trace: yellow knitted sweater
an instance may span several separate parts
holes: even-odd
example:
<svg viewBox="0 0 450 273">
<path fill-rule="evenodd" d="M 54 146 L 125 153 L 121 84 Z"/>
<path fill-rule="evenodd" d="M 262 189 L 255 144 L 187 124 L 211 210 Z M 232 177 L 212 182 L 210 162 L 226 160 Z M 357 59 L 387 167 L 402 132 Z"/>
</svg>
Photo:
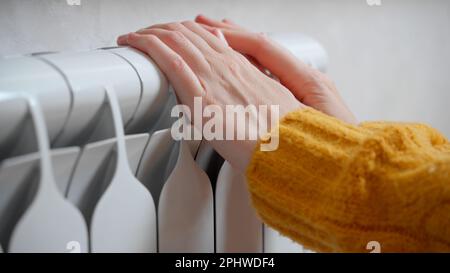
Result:
<svg viewBox="0 0 450 273">
<path fill-rule="evenodd" d="M 435 130 L 425 125 L 419 124 L 372 122 L 353 126 L 311 109 L 306 109 L 291 113 L 284 117 L 279 125 L 280 142 L 277 150 L 270 152 L 255 151 L 247 171 L 247 180 L 253 203 L 263 221 L 283 234 L 313 250 L 324 252 L 368 252 L 366 248 L 368 241 L 378 241 L 381 245 L 381 252 L 450 252 L 450 142 Z"/>
</svg>

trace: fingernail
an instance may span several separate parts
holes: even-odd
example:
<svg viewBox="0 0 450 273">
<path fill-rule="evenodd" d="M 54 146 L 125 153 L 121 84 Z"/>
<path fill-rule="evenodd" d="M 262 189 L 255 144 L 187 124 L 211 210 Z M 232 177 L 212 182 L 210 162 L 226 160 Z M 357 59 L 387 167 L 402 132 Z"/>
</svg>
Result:
<svg viewBox="0 0 450 273">
<path fill-rule="evenodd" d="M 197 17 L 197 19 L 206 19 L 208 18 L 204 15 L 203 14 L 199 14 Z"/>
</svg>

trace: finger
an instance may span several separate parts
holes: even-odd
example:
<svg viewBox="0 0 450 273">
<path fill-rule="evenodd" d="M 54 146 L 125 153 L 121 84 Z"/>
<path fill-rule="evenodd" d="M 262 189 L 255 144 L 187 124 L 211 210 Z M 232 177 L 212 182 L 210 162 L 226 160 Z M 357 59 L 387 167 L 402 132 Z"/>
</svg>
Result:
<svg viewBox="0 0 450 273">
<path fill-rule="evenodd" d="M 243 27 L 228 19 L 223 19 L 222 22 L 228 25 L 233 27 L 233 29 L 240 30 L 246 30 Z"/>
<path fill-rule="evenodd" d="M 223 36 L 223 32 L 219 29 L 214 29 L 211 33 L 217 37 L 217 38 L 223 42 L 228 46 L 228 44 L 224 35 Z"/>
<path fill-rule="evenodd" d="M 122 34 L 124 35 L 120 35 L 117 39 L 117 44 L 120 46 L 128 46 L 128 45 L 127 41 L 128 37 L 129 34 Z"/>
<path fill-rule="evenodd" d="M 227 23 L 215 20 L 210 18 L 203 15 L 198 15 L 195 19 L 196 22 L 199 23 L 207 25 L 212 27 L 228 29 L 232 29 L 236 28 L 234 26 Z"/>
<path fill-rule="evenodd" d="M 171 23 L 167 24 L 157 24 L 149 27 L 148 29 L 164 29 L 173 31 L 177 31 L 181 32 L 184 36 L 190 40 L 192 44 L 198 48 L 203 54 L 212 53 L 216 52 L 207 42 L 198 35 L 187 28 L 183 24 L 179 23 Z"/>
<path fill-rule="evenodd" d="M 267 69 L 280 80 L 281 83 L 294 92 L 298 99 L 302 99 L 305 94 L 296 87 L 301 86 L 299 83 L 310 81 L 309 75 L 310 75 L 308 66 L 296 58 L 291 52 L 280 45 L 263 34 L 253 33 L 245 31 L 238 31 L 226 29 L 221 29 L 230 47 L 243 54 L 249 55 L 256 59 L 257 62 Z"/>
<path fill-rule="evenodd" d="M 184 59 L 189 66 L 195 73 L 209 71 L 210 67 L 204 56 L 199 49 L 192 44 L 181 32 L 175 31 L 171 31 L 163 29 L 144 29 L 137 32 L 140 34 L 151 34 L 156 36 L 163 42 Z"/>
<path fill-rule="evenodd" d="M 155 35 L 146 35 L 134 33 L 129 33 L 126 38 L 121 38 L 121 45 L 128 45 L 146 53 L 155 61 L 158 66 L 168 78 L 168 79 L 173 86 L 180 101 L 185 104 L 192 106 L 193 96 L 203 96 L 204 91 L 197 77 L 190 68 L 180 56 L 164 43 Z"/>
<path fill-rule="evenodd" d="M 214 35 L 210 32 L 201 27 L 200 25 L 192 21 L 186 21 L 182 23 L 185 27 L 195 33 L 210 45 L 210 47 L 214 49 L 219 52 L 224 52 L 228 47 Z"/>
<path fill-rule="evenodd" d="M 199 25 L 208 31 L 212 33 L 214 30 L 219 29 L 221 28 L 219 28 L 213 27 L 205 24 L 199 23 L 198 23 Z"/>
<path fill-rule="evenodd" d="M 219 28 L 212 27 L 207 25 L 199 24 L 201 26 L 216 36 L 220 35 L 218 34 L 219 32 L 221 36 L 221 40 L 225 40 L 227 44 L 228 45 L 229 45 L 228 41 L 226 41 L 226 38 L 223 33 L 223 31 Z M 266 74 L 267 74 L 267 72 L 265 68 L 253 57 L 247 54 L 243 53 L 244 56 L 255 66 L 262 72 Z M 269 76 L 273 78 L 275 77 Z"/>
</svg>

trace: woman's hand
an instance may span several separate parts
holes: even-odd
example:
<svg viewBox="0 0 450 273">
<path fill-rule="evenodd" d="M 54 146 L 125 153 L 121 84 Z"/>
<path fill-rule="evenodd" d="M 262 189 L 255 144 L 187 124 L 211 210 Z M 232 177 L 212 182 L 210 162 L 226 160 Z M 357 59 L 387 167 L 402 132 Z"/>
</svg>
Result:
<svg viewBox="0 0 450 273">
<path fill-rule="evenodd" d="M 203 26 L 206 30 L 213 31 L 216 29 L 220 29 L 224 35 L 230 47 L 239 52 L 250 56 L 256 60 L 260 66 L 267 68 L 270 72 L 279 78 L 280 82 L 294 94 L 296 98 L 304 104 L 349 123 L 356 124 L 356 119 L 347 107 L 338 93 L 336 87 L 324 74 L 317 70 L 308 66 L 299 60 L 285 48 L 279 45 L 264 34 L 250 32 L 228 20 L 217 21 L 200 15 L 195 20 Z"/>
<path fill-rule="evenodd" d="M 228 105 L 240 105 L 244 106 L 253 105 L 257 107 L 261 105 L 278 105 L 280 110 L 280 116 L 303 106 L 286 87 L 262 73 L 241 54 L 234 50 L 216 36 L 195 22 L 188 21 L 181 23 L 174 23 L 155 25 L 137 32 L 118 37 L 118 44 L 132 46 L 148 54 L 158 65 L 168 78 L 174 88 L 180 103 L 189 106 L 193 114 L 193 97 L 201 97 L 204 105 L 216 105 L 223 109 Z M 214 140 L 210 142 L 218 152 L 236 168 L 244 172 L 252 154 L 256 141 L 248 141 L 232 140 L 218 141 Z M 250 119 L 260 122 L 267 122 L 252 111 Z M 257 124 L 251 124 L 249 129 L 258 131 Z M 235 45 L 238 42 L 234 39 L 230 41 Z M 225 130 L 232 130 L 235 128 L 225 128 Z"/>
</svg>

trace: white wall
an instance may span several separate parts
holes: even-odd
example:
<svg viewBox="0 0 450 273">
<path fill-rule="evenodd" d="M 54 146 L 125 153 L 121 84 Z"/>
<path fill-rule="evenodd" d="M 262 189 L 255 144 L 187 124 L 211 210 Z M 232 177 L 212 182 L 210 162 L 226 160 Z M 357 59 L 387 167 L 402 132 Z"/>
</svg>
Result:
<svg viewBox="0 0 450 273">
<path fill-rule="evenodd" d="M 382 0 L 381 7 L 369 7 L 364 0 L 265 1 L 241 0 L 203 0 L 199 1 L 177 0 L 81 0 L 81 6 L 68 6 L 65 0 L 0 0 L 0 55 L 7 55 L 40 51 L 93 49 L 92 48 L 114 45 L 116 36 L 155 23 L 191 19 L 199 12 L 218 18 L 227 17 L 241 23 L 248 28 L 260 31 L 299 31 L 309 34 L 323 43 L 330 55 L 329 72 L 348 103 L 360 120 L 379 119 L 428 122 L 450 137 L 450 29 L 450 0 Z"/>
</svg>

